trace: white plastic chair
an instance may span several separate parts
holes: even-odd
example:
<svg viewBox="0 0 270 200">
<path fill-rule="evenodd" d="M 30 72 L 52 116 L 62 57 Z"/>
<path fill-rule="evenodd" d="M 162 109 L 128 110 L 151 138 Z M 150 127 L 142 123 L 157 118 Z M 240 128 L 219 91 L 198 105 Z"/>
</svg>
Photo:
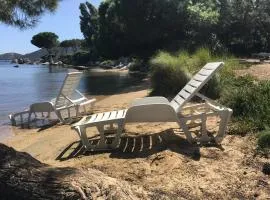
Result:
<svg viewBox="0 0 270 200">
<path fill-rule="evenodd" d="M 78 122 L 72 126 L 77 132 L 81 140 L 84 147 L 88 150 L 99 150 L 111 148 L 116 148 L 119 144 L 122 132 L 126 123 L 155 122 L 177 122 L 184 132 L 188 141 L 192 143 L 197 142 L 209 142 L 213 140 L 219 144 L 225 136 L 226 127 L 232 113 L 232 110 L 217 103 L 198 93 L 199 91 L 209 80 L 225 63 L 219 62 L 206 64 L 186 85 L 175 97 L 170 103 L 165 97 L 148 97 L 134 100 L 128 109 L 95 114 L 84 117 Z M 207 134 L 206 125 L 206 121 L 207 117 L 217 115 L 221 118 L 218 133 L 214 138 L 210 138 Z M 96 126 L 100 134 L 100 140 L 98 144 L 94 145 L 89 142 L 86 133 L 86 128 Z M 104 134 L 105 126 L 109 125 L 112 129 L 114 123 L 117 125 L 117 133 L 112 143 L 108 144 L 107 139 Z M 189 130 L 187 122 L 193 123 L 200 120 L 201 128 L 201 135 L 198 137 L 192 136 Z M 203 99 L 204 103 L 195 105 L 185 106 L 195 95 Z M 192 112 L 185 114 L 187 110 Z"/>
<path fill-rule="evenodd" d="M 37 118 L 40 112 L 42 118 L 50 118 L 52 112 L 54 112 L 59 120 L 64 124 L 72 118 L 72 111 L 73 109 L 76 117 L 83 113 L 86 113 L 86 106 L 89 105 L 92 107 L 96 99 L 88 99 L 76 89 L 79 83 L 82 76 L 82 72 L 72 72 L 68 73 L 56 98 L 48 102 L 40 102 L 30 105 L 29 109 L 21 112 L 13 113 L 9 115 L 12 125 L 16 126 L 18 121 L 22 123 L 19 124 L 23 124 L 26 118 L 28 125 L 30 124 L 33 113 L 35 118 Z M 81 112 L 81 106 L 84 109 Z"/>
</svg>

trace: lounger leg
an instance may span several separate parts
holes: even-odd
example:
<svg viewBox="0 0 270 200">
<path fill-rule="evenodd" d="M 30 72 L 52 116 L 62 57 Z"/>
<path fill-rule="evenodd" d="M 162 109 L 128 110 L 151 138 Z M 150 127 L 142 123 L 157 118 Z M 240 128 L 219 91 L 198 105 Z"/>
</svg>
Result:
<svg viewBox="0 0 270 200">
<path fill-rule="evenodd" d="M 55 114 L 56 114 L 61 123 L 64 123 L 64 119 L 62 118 L 61 111 L 59 111 L 55 110 Z"/>
<path fill-rule="evenodd" d="M 104 133 L 104 125 L 99 125 L 101 126 L 97 126 L 97 128 L 99 132 L 100 136 L 100 140 L 98 145 L 97 146 L 98 149 L 107 149 L 108 147 L 108 145 L 106 143 L 106 139 Z"/>
<path fill-rule="evenodd" d="M 75 110 L 76 114 L 76 119 L 78 117 L 79 113 L 79 105 L 77 105 L 75 106 L 76 112 Z"/>
<path fill-rule="evenodd" d="M 30 125 L 32 112 L 29 112 L 29 114 L 27 124 L 28 128 L 30 128 Z"/>
<path fill-rule="evenodd" d="M 10 113 L 9 118 L 11 121 L 12 126 L 16 126 L 16 121 L 13 115 L 11 114 Z"/>
<path fill-rule="evenodd" d="M 186 137 L 189 142 L 192 143 L 196 142 L 192 136 L 187 126 L 185 121 L 183 119 L 179 119 L 178 122 L 178 123 L 180 127 L 181 129 L 182 127 L 182 131 L 183 130 Z"/>
<path fill-rule="evenodd" d="M 202 135 L 199 139 L 199 141 L 203 143 L 210 142 L 211 139 L 210 138 L 207 134 L 207 130 L 206 125 L 207 118 L 205 114 L 202 114 L 201 119 L 201 133 Z"/>
<path fill-rule="evenodd" d="M 77 132 L 82 142 L 82 145 L 88 150 L 92 149 L 91 148 L 91 144 L 90 146 L 86 133 L 86 129 L 83 127 L 79 128 L 81 127 L 75 127 L 75 129 Z"/>
<path fill-rule="evenodd" d="M 116 135 L 113 141 L 110 146 L 114 149 L 117 148 L 120 142 L 120 138 L 124 128 L 124 122 L 119 122 L 118 121 L 117 126 L 118 124 L 117 131 Z"/>
<path fill-rule="evenodd" d="M 226 109 L 228 110 L 221 111 L 220 114 L 221 122 L 220 120 L 219 130 L 217 136 L 215 138 L 216 143 L 220 143 L 223 139 L 226 133 L 226 131 L 227 125 L 229 121 L 232 114 L 232 110 L 230 109 Z"/>
</svg>

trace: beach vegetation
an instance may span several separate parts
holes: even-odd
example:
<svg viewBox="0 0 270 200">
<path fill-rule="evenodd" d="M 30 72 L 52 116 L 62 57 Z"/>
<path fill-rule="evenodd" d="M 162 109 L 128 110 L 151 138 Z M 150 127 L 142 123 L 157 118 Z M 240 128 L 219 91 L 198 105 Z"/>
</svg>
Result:
<svg viewBox="0 0 270 200">
<path fill-rule="evenodd" d="M 173 96 L 177 94 L 186 84 L 189 80 L 192 74 L 197 73 L 203 65 L 204 65 L 208 62 L 225 60 L 225 56 L 219 57 L 211 53 L 209 49 L 205 48 L 200 48 L 193 53 L 189 53 L 186 51 L 181 51 L 174 53 L 170 53 L 165 51 L 161 51 L 154 56 L 150 60 L 150 69 L 152 90 L 151 95 Z M 211 98 L 216 99 L 220 97 L 221 93 L 221 85 L 223 81 L 221 78 L 225 77 L 222 71 L 221 74 L 217 74 L 202 88 L 201 92 Z M 225 68 L 233 68 L 232 66 L 233 62 L 227 64 Z M 227 56 L 226 60 L 232 59 L 232 57 Z"/>
<path fill-rule="evenodd" d="M 72 49 L 72 54 L 73 54 L 80 50 L 82 46 L 83 40 L 79 39 L 73 39 L 69 40 L 65 40 L 61 42 L 60 42 L 59 46 L 64 48 L 66 51 L 66 55 L 67 53 L 67 51 L 69 48 Z"/>
<path fill-rule="evenodd" d="M 270 155 L 270 130 L 268 129 L 267 129 L 263 131 L 258 134 L 257 147 L 258 151 L 268 156 Z"/>
</svg>

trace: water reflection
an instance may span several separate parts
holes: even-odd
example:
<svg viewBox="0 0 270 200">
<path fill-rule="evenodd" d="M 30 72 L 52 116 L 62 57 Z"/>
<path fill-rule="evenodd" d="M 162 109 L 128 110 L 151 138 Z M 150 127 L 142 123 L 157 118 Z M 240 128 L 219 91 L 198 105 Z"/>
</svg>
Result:
<svg viewBox="0 0 270 200">
<path fill-rule="evenodd" d="M 135 86 L 140 84 L 142 79 L 146 76 L 142 75 L 138 76 L 126 73 L 120 72 L 102 72 L 104 73 L 98 72 L 88 72 L 86 73 L 85 73 L 80 84 L 79 88 L 85 93 L 93 95 L 110 95 L 118 93 L 132 86 Z"/>
</svg>

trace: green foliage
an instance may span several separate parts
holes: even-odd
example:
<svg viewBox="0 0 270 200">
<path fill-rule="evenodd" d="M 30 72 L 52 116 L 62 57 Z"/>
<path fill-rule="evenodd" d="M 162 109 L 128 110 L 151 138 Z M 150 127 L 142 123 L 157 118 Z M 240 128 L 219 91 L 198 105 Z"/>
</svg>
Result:
<svg viewBox="0 0 270 200">
<path fill-rule="evenodd" d="M 94 45 L 102 56 L 107 57 L 112 57 L 128 56 L 132 54 L 136 54 L 140 56 L 150 55 L 158 48 L 162 47 L 175 38 L 184 35 L 184 27 L 183 25 L 186 19 L 185 8 L 187 5 L 188 0 L 169 0 L 165 1 L 155 0 L 109 0 L 101 2 L 97 12 L 89 3 L 81 4 L 81 29 L 86 39 L 90 39 L 89 44 L 90 46 Z"/>
<path fill-rule="evenodd" d="M 76 53 L 72 56 L 72 63 L 75 65 L 84 65 L 90 62 L 90 57 L 91 59 L 89 52 L 85 51 L 80 51 Z"/>
<path fill-rule="evenodd" d="M 215 24 L 218 22 L 219 17 L 219 13 L 213 0 L 207 0 L 202 2 L 198 1 L 194 2 L 190 1 L 188 6 L 187 9 L 190 15 L 191 16 L 195 18 L 202 23 L 202 22 L 206 23 Z"/>
<path fill-rule="evenodd" d="M 190 74 L 188 72 L 187 68 L 183 65 L 182 64 L 177 57 L 165 52 L 159 52 L 156 56 L 152 58 L 150 62 L 151 70 L 151 80 L 152 90 L 151 95 L 172 96 L 178 93 L 181 88 L 188 82 L 190 78 Z"/>
<path fill-rule="evenodd" d="M 73 63 L 73 55 L 63 55 L 65 56 L 60 56 L 59 59 L 61 61 L 65 64 L 72 65 Z"/>
<path fill-rule="evenodd" d="M 42 33 L 37 34 L 32 37 L 31 43 L 39 48 L 43 48 L 50 49 L 57 46 L 59 42 L 58 41 L 58 37 L 55 33 L 49 32 L 40 32 Z"/>
<path fill-rule="evenodd" d="M 253 1 L 239 0 L 222 0 L 219 5 L 220 9 L 220 19 L 218 25 L 217 31 L 216 31 L 219 38 L 222 42 L 224 44 L 229 48 L 231 52 L 243 55 L 249 54 L 253 52 L 266 51 L 269 49 L 270 40 L 269 37 L 270 23 L 269 19 L 270 15 L 270 1 L 266 0 L 257 0 Z"/>
<path fill-rule="evenodd" d="M 270 130 L 266 130 L 261 132 L 258 134 L 258 147 L 261 149 L 268 149 L 270 152 Z"/>
<path fill-rule="evenodd" d="M 238 81 L 236 81 L 232 71 L 243 67 L 233 57 L 224 55 L 219 57 L 212 54 L 209 49 L 205 48 L 200 48 L 191 54 L 185 51 L 181 51 L 175 54 L 171 54 L 167 52 L 162 51 L 160 52 L 150 60 L 151 72 L 152 91 L 152 95 L 157 95 L 172 96 L 178 93 L 186 83 L 189 80 L 190 74 L 194 74 L 198 72 L 206 63 L 216 61 L 224 61 L 225 65 L 219 74 L 215 74 L 211 80 L 202 88 L 200 92 L 205 95 L 211 98 L 216 99 L 223 95 L 224 95 L 225 91 L 230 91 L 232 87 L 237 87 Z"/>
<path fill-rule="evenodd" d="M 255 129 L 260 130 L 264 129 L 270 125 L 270 108 L 269 104 L 270 100 L 270 81 L 262 81 L 258 82 L 248 76 L 244 77 L 236 78 L 235 77 L 231 78 L 227 83 L 227 85 L 223 92 L 222 97 L 220 101 L 225 105 L 233 109 L 233 115 L 236 120 L 252 123 L 254 128 Z"/>
<path fill-rule="evenodd" d="M 98 15 L 98 11 L 93 5 L 88 2 L 84 3 L 81 3 L 79 7 L 81 13 L 80 20 L 80 25 L 81 31 L 83 34 L 86 40 L 87 44 L 90 49 L 93 48 L 94 48 L 96 42 L 96 38 L 98 35 Z"/>
<path fill-rule="evenodd" d="M 257 131 L 257 128 L 255 127 L 253 122 L 241 119 L 237 118 L 239 119 L 233 119 L 233 123 L 228 127 L 228 133 L 232 135 L 239 135 L 244 136 L 249 133 L 253 133 Z"/>
<path fill-rule="evenodd" d="M 59 0 L 23 0 L 25 1 L 17 0 L 1 0 L 0 3 L 0 21 L 6 24 L 16 26 L 20 28 L 27 28 L 35 26 L 39 20 L 39 17 L 43 14 L 48 11 L 53 12 L 57 7 Z"/>
<path fill-rule="evenodd" d="M 148 71 L 147 63 L 143 60 L 142 59 L 134 58 L 130 64 L 129 67 L 129 71 L 137 71 L 144 72 Z"/>
<path fill-rule="evenodd" d="M 73 52 L 74 53 L 78 51 L 78 49 L 79 51 L 82 45 L 83 41 L 84 40 L 78 39 L 72 39 L 70 40 L 65 40 L 60 43 L 59 46 L 65 48 L 66 50 L 66 54 L 69 47 L 70 48 L 71 48 Z"/>
<path fill-rule="evenodd" d="M 201 46 L 205 46 L 218 53 L 227 52 L 249 55 L 253 52 L 266 51 L 270 48 L 270 39 L 269 35 L 270 27 L 270 2 L 267 0 L 256 1 L 234 0 L 169 0 L 165 1 L 157 0 L 108 0 L 102 2 L 98 9 L 87 2 L 80 5 L 81 15 L 81 30 L 87 42 L 90 51 L 96 51 L 103 57 L 114 58 L 124 56 L 136 55 L 145 58 L 151 57 L 156 50 L 175 50 L 180 48 L 185 48 L 192 51 Z"/>
</svg>

